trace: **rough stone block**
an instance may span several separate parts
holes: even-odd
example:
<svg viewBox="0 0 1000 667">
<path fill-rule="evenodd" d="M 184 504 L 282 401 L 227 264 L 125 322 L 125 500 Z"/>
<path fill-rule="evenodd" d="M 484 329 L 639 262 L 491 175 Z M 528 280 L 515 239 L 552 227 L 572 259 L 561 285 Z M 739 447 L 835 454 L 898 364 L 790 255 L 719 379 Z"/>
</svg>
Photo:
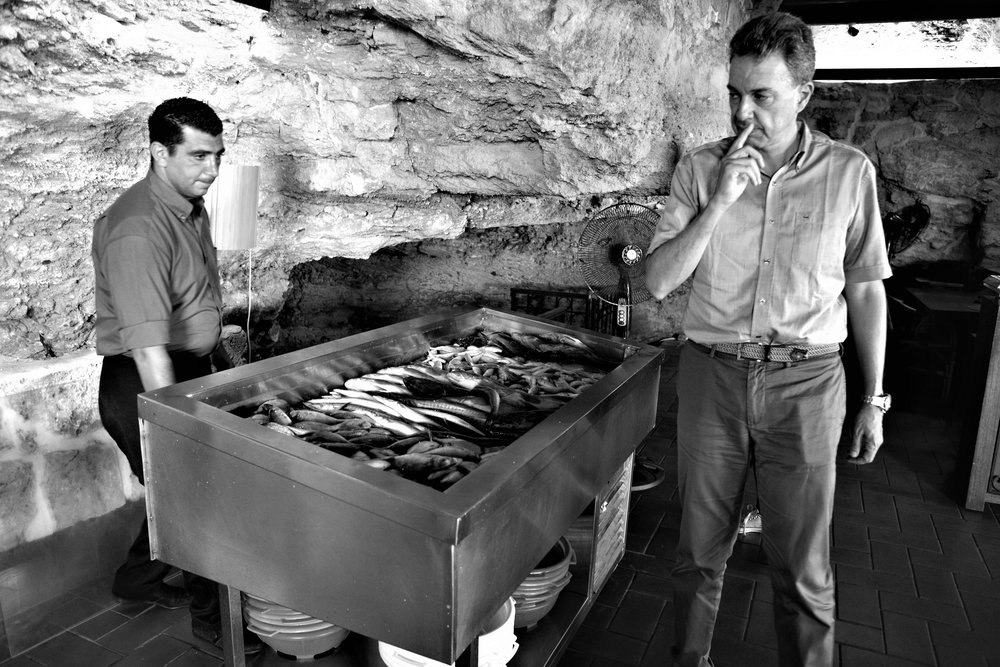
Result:
<svg viewBox="0 0 1000 667">
<path fill-rule="evenodd" d="M 35 470 L 29 461 L 2 461 L 0 465 L 0 551 L 4 551 L 24 541 L 24 536 L 29 525 L 37 513 L 37 505 L 35 499 Z"/>
<path fill-rule="evenodd" d="M 118 465 L 117 452 L 102 444 L 91 444 L 82 449 L 51 452 L 45 454 L 45 472 L 43 482 L 43 493 L 49 503 L 57 528 L 65 528 L 79 521 L 102 515 L 123 504 L 125 499 Z"/>
</svg>

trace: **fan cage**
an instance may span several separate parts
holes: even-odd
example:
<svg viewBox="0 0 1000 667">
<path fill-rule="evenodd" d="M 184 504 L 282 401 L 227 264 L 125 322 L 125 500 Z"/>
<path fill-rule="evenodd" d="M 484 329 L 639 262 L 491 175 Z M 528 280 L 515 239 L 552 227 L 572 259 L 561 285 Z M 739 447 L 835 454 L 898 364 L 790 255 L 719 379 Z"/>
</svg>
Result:
<svg viewBox="0 0 1000 667">
<path fill-rule="evenodd" d="M 652 295 L 645 284 L 645 257 L 633 265 L 625 264 L 618 256 L 622 249 L 630 245 L 635 246 L 645 253 L 655 231 L 659 216 L 654 210 L 644 205 L 632 203 L 614 204 L 601 210 L 589 219 L 580 237 L 577 256 L 581 272 L 590 290 L 605 302 L 617 305 L 623 297 L 628 306 L 650 299 Z M 628 284 L 629 294 L 623 294 L 622 283 Z"/>
</svg>

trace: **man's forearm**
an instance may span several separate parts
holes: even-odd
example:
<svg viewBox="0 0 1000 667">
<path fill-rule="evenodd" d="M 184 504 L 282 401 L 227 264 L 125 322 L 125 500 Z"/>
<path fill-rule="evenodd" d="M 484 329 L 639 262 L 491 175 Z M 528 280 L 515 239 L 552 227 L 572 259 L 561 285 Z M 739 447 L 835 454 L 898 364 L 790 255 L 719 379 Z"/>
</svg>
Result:
<svg viewBox="0 0 1000 667">
<path fill-rule="evenodd" d="M 152 346 L 133 350 L 133 358 L 136 364 L 145 391 L 148 391 L 173 384 L 175 380 L 174 371 L 171 360 L 165 346 Z"/>
<path fill-rule="evenodd" d="M 682 284 L 694 271 L 701 259 L 723 212 L 720 208 L 710 204 L 703 212 L 696 217 L 676 236 L 655 249 L 647 261 L 646 280 L 647 286 L 656 300 L 661 300 Z"/>
<path fill-rule="evenodd" d="M 886 341 L 887 308 L 884 287 L 880 280 L 848 286 L 845 291 L 852 331 L 863 381 L 863 393 L 868 394 L 882 394 Z"/>
</svg>

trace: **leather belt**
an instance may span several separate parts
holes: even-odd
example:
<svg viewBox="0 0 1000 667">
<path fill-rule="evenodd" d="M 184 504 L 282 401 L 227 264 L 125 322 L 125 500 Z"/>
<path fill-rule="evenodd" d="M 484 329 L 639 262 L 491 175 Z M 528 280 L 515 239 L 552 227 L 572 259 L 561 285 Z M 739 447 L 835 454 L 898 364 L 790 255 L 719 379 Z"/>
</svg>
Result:
<svg viewBox="0 0 1000 667">
<path fill-rule="evenodd" d="M 725 343 L 710 345 L 704 345 L 690 341 L 696 347 L 710 354 L 721 354 L 741 359 L 782 362 L 794 362 L 826 356 L 840 352 L 841 344 L 817 345 L 765 345 L 751 342 L 745 343 Z"/>
</svg>

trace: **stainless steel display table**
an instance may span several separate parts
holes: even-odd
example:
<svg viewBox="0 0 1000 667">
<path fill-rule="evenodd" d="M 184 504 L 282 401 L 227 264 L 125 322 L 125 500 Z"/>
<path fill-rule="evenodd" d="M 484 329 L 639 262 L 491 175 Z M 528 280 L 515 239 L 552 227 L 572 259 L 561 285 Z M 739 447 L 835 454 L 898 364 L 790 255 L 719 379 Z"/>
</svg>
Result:
<svg viewBox="0 0 1000 667">
<path fill-rule="evenodd" d="M 451 664 L 472 645 L 482 626 L 579 515 L 630 468 L 631 455 L 655 423 L 661 352 L 655 348 L 559 325 L 543 319 L 488 309 L 423 317 L 139 395 L 151 549 L 155 558 L 224 584 L 224 611 L 232 613 L 230 640 L 240 644 L 238 591 L 244 591 L 435 660 Z M 605 377 L 505 448 L 498 456 L 443 492 L 382 472 L 300 440 L 259 427 L 237 413 L 274 395 L 295 403 L 321 394 L 351 377 L 422 358 L 429 346 L 453 341 L 479 329 L 534 332 L 562 331 L 580 338 L 603 356 L 622 361 Z M 227 663 L 242 663 L 242 653 L 227 643 Z"/>
</svg>

